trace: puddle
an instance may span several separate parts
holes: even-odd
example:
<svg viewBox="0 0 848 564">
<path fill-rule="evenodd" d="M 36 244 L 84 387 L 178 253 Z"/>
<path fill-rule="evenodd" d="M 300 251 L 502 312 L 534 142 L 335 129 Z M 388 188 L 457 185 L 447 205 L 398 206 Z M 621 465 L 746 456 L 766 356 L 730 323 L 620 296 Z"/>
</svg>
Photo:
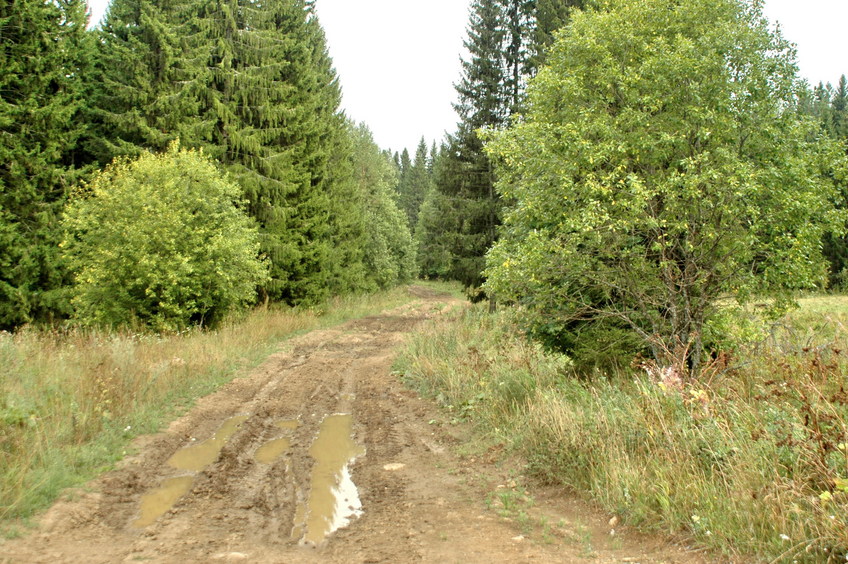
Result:
<svg viewBox="0 0 848 564">
<path fill-rule="evenodd" d="M 296 523 L 294 531 L 300 536 L 305 521 L 305 534 L 300 541 L 318 544 L 329 534 L 349 524 L 350 520 L 362 514 L 362 506 L 357 489 L 351 478 L 349 466 L 357 457 L 365 454 L 365 448 L 352 441 L 352 416 L 348 414 L 329 415 L 322 421 L 319 432 L 309 451 L 315 462 L 312 473 L 311 489 L 308 502 L 308 508 L 298 508 Z"/>
<path fill-rule="evenodd" d="M 254 457 L 257 462 L 268 464 L 272 463 L 284 453 L 291 445 L 291 440 L 286 437 L 281 437 L 267 442 L 257 449 Z M 300 425 L 299 420 L 283 420 L 275 423 L 275 427 L 285 430 L 292 430 L 297 429 Z"/>
<path fill-rule="evenodd" d="M 225 443 L 235 432 L 241 423 L 249 418 L 246 416 L 235 416 L 225 421 L 219 430 L 209 439 L 199 444 L 186 447 L 175 453 L 168 461 L 169 465 L 178 469 L 199 472 L 216 460 Z"/>
<path fill-rule="evenodd" d="M 164 480 L 160 487 L 142 496 L 140 510 L 141 516 L 134 522 L 134 526 L 140 528 L 147 527 L 172 507 L 177 501 L 177 500 L 188 492 L 195 480 L 195 476 L 183 476 Z"/>
<path fill-rule="evenodd" d="M 285 452 L 291 445 L 290 439 L 284 437 L 284 438 L 273 439 L 264 444 L 255 452 L 255 461 L 265 464 L 271 464 Z"/>
</svg>

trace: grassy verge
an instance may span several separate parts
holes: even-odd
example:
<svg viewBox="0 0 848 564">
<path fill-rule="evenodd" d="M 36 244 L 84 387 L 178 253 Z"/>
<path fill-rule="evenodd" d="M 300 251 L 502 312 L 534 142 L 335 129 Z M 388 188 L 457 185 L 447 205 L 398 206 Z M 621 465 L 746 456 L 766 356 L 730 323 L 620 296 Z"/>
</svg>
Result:
<svg viewBox="0 0 848 564">
<path fill-rule="evenodd" d="M 257 310 L 212 332 L 191 332 L 167 337 L 127 334 L 105 334 L 91 331 L 49 332 L 28 329 L 17 334 L 0 333 L 0 532 L 10 536 L 31 515 L 50 504 L 64 488 L 81 484 L 106 469 L 123 456 L 130 440 L 140 434 L 158 431 L 162 424 L 186 411 L 196 398 L 207 394 L 262 361 L 283 340 L 299 333 L 374 313 L 413 300 L 405 287 L 366 297 L 334 299 L 318 310 L 276 309 Z"/>
<path fill-rule="evenodd" d="M 411 342 L 396 366 L 413 386 L 437 399 L 458 418 L 471 418 L 523 453 L 535 475 L 585 494 L 629 523 L 645 529 L 688 536 L 720 553 L 776 562 L 846 562 L 848 542 L 848 299 L 832 297 L 803 300 L 801 309 L 764 332 L 768 337 L 712 364 L 698 382 L 670 386 L 637 369 L 594 381 L 579 380 L 570 374 L 568 358 L 547 353 L 523 339 L 507 312 L 491 316 L 476 308 L 432 325 Z"/>
</svg>

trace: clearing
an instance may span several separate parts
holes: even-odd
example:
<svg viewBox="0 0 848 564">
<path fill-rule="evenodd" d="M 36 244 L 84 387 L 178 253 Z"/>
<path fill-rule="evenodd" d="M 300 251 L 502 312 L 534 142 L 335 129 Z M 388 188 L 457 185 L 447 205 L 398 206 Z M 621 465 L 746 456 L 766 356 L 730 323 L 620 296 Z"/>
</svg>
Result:
<svg viewBox="0 0 848 564">
<path fill-rule="evenodd" d="M 440 563 L 557 562 L 703 563 L 707 560 L 681 546 L 636 534 L 559 490 L 530 485 L 514 462 L 505 461 L 497 446 L 482 454 L 460 454 L 469 429 L 446 423 L 443 411 L 404 387 L 391 372 L 392 360 L 407 334 L 429 319 L 461 304 L 456 299 L 419 287 L 411 288 L 415 301 L 396 309 L 291 339 L 257 369 L 206 397 L 162 433 L 137 438 L 134 450 L 118 467 L 79 491 L 71 492 L 41 518 L 38 528 L 26 537 L 0 543 L 1 563 L 202 562 L 227 561 L 296 563 L 321 562 L 436 562 Z"/>
</svg>

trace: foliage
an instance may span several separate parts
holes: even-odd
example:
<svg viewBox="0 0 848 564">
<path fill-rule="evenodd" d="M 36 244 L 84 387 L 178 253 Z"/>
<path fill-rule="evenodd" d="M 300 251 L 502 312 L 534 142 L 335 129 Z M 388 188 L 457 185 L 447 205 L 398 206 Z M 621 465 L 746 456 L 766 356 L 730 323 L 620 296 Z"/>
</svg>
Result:
<svg viewBox="0 0 848 564">
<path fill-rule="evenodd" d="M 82 71 L 89 48 L 85 35 L 85 2 L 81 0 L 46 2 L 42 0 L 14 0 L 0 4 L 0 173 L 0 328 L 12 328 L 26 322 L 50 319 L 67 311 L 67 304 L 61 288 L 67 283 L 67 274 L 57 256 L 58 243 L 61 236 L 56 226 L 69 187 L 76 181 L 78 174 L 74 169 L 74 149 L 84 126 L 80 119 Z"/>
<path fill-rule="evenodd" d="M 395 201 L 393 188 L 396 183 L 396 171 L 390 157 L 379 149 L 366 126 L 351 127 L 351 134 L 354 139 L 354 165 L 355 177 L 365 201 L 365 222 L 368 226 L 364 254 L 364 262 L 368 279 L 374 287 L 384 289 L 412 279 L 416 273 L 415 249 L 406 216 Z"/>
<path fill-rule="evenodd" d="M 395 365 L 409 384 L 441 402 L 453 418 L 473 420 L 481 429 L 523 453 L 533 474 L 545 481 L 577 490 L 632 526 L 683 534 L 719 553 L 767 561 L 842 562 L 848 552 L 848 384 L 848 333 L 848 298 L 802 300 L 801 310 L 785 317 L 732 358 L 723 355 L 704 367 L 701 379 L 685 383 L 653 370 L 625 369 L 610 378 L 587 380 L 574 378 L 570 361 L 559 353 L 546 352 L 518 332 L 513 313 L 507 308 L 495 315 L 485 315 L 479 307 L 435 323 L 414 337 Z"/>
<path fill-rule="evenodd" d="M 135 161 L 119 160 L 94 178 L 83 193 L 69 204 L 64 221 L 68 234 L 63 246 L 76 280 L 74 291 L 75 316 L 82 324 L 121 327 L 141 324 L 157 331 L 175 331 L 194 325 L 216 325 L 229 312 L 255 300 L 255 289 L 267 279 L 267 264 L 258 258 L 258 243 L 256 229 L 251 220 L 235 205 L 240 199 L 238 187 L 223 178 L 212 162 L 196 151 L 179 150 L 175 144 L 163 155 L 144 154 Z"/>
<path fill-rule="evenodd" d="M 737 0 L 651 0 L 643 2 L 613 2 L 604 10 L 577 12 L 549 53 L 549 65 L 532 81 L 527 119 L 492 137 L 487 151 L 497 160 L 501 195 L 511 202 L 501 237 L 487 259 L 488 289 L 500 298 L 521 304 L 533 326 L 556 324 L 565 332 L 583 323 L 611 322 L 638 335 L 656 360 L 683 372 L 700 364 L 704 324 L 716 312 L 718 296 L 730 295 L 743 301 L 747 295 L 814 287 L 823 282 L 824 268 L 819 245 L 823 231 L 837 226 L 841 215 L 834 210 L 833 167 L 844 167 L 836 148 L 817 134 L 816 125 L 796 112 L 799 88 L 790 45 L 770 30 L 757 5 Z"/>
<path fill-rule="evenodd" d="M 399 159 L 400 168 L 397 188 L 398 196 L 398 204 L 407 216 L 409 229 L 414 229 L 418 221 L 418 217 L 423 201 L 432 188 L 432 169 L 425 140 L 422 136 L 416 151 L 414 161 L 410 160 L 408 151 L 404 150 Z"/>
<path fill-rule="evenodd" d="M 259 224 L 261 249 L 270 258 L 270 277 L 261 290 L 269 299 L 291 303 L 317 303 L 331 294 L 361 290 L 366 283 L 363 263 L 364 213 L 350 169 L 351 145 L 340 107 L 340 91 L 322 30 L 310 2 L 299 0 L 273 0 L 259 4 L 238 0 L 203 2 L 192 0 L 160 0 L 153 2 L 114 0 L 100 36 L 101 49 L 98 65 L 101 83 L 94 113 L 106 141 L 90 150 L 101 158 L 161 149 L 177 137 L 185 147 L 201 148 L 221 165 L 242 190 L 248 212 Z"/>
<path fill-rule="evenodd" d="M 97 41 L 86 117 L 91 125 L 85 139 L 85 148 L 90 158 L 105 166 L 118 156 L 139 156 L 144 150 L 163 151 L 176 139 L 181 138 L 184 145 L 192 143 L 197 135 L 189 126 L 196 121 L 198 106 L 190 86 L 201 70 L 202 54 L 190 50 L 186 37 L 190 20 L 196 13 L 196 3 L 191 0 L 114 0 L 110 4 L 101 28 L 91 31 Z"/>
<path fill-rule="evenodd" d="M 821 83 L 802 100 L 801 110 L 817 119 L 823 131 L 842 144 L 844 150 L 848 153 L 848 79 L 842 75 L 836 88 Z M 827 232 L 823 239 L 823 253 L 829 263 L 829 286 L 842 290 L 848 287 L 848 236 L 842 230 L 837 232 Z M 837 204 L 840 209 L 848 209 L 848 186 L 844 179 L 840 179 L 841 196 Z"/>
<path fill-rule="evenodd" d="M 448 137 L 434 171 L 435 193 L 428 197 L 427 216 L 421 217 L 418 224 L 423 230 L 417 233 L 422 274 L 436 273 L 459 281 L 468 287 L 478 287 L 483 281 L 484 255 L 496 238 L 496 229 L 500 222 L 501 204 L 494 189 L 494 178 L 490 163 L 477 132 L 481 128 L 504 126 L 522 104 L 524 93 L 523 78 L 526 74 L 530 56 L 528 44 L 533 30 L 532 3 L 522 0 L 477 0 L 472 3 L 466 45 L 469 55 L 462 63 L 462 78 L 456 86 L 459 102 L 454 106 L 461 119 L 456 133 Z"/>
</svg>

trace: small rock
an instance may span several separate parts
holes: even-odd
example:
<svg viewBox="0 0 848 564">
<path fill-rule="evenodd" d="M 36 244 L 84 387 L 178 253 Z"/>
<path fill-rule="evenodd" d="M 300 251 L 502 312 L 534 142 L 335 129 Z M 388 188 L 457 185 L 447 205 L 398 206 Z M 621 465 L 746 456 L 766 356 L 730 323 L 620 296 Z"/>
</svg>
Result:
<svg viewBox="0 0 848 564">
<path fill-rule="evenodd" d="M 615 528 L 619 522 L 619 518 L 617 516 L 613 516 L 609 521 L 608 523 L 610 527 L 611 528 Z"/>
<path fill-rule="evenodd" d="M 386 471 L 398 471 L 404 468 L 405 468 L 405 464 L 401 463 L 390 463 L 385 465 L 384 464 L 383 469 Z"/>
<path fill-rule="evenodd" d="M 211 557 L 216 560 L 237 561 L 246 560 L 249 556 L 247 554 L 239 552 L 231 552 L 227 553 L 219 553 Z"/>
<path fill-rule="evenodd" d="M 517 536 L 512 538 L 511 540 L 515 542 L 522 542 L 526 539 L 525 538 L 523 535 L 519 535 Z"/>
</svg>

